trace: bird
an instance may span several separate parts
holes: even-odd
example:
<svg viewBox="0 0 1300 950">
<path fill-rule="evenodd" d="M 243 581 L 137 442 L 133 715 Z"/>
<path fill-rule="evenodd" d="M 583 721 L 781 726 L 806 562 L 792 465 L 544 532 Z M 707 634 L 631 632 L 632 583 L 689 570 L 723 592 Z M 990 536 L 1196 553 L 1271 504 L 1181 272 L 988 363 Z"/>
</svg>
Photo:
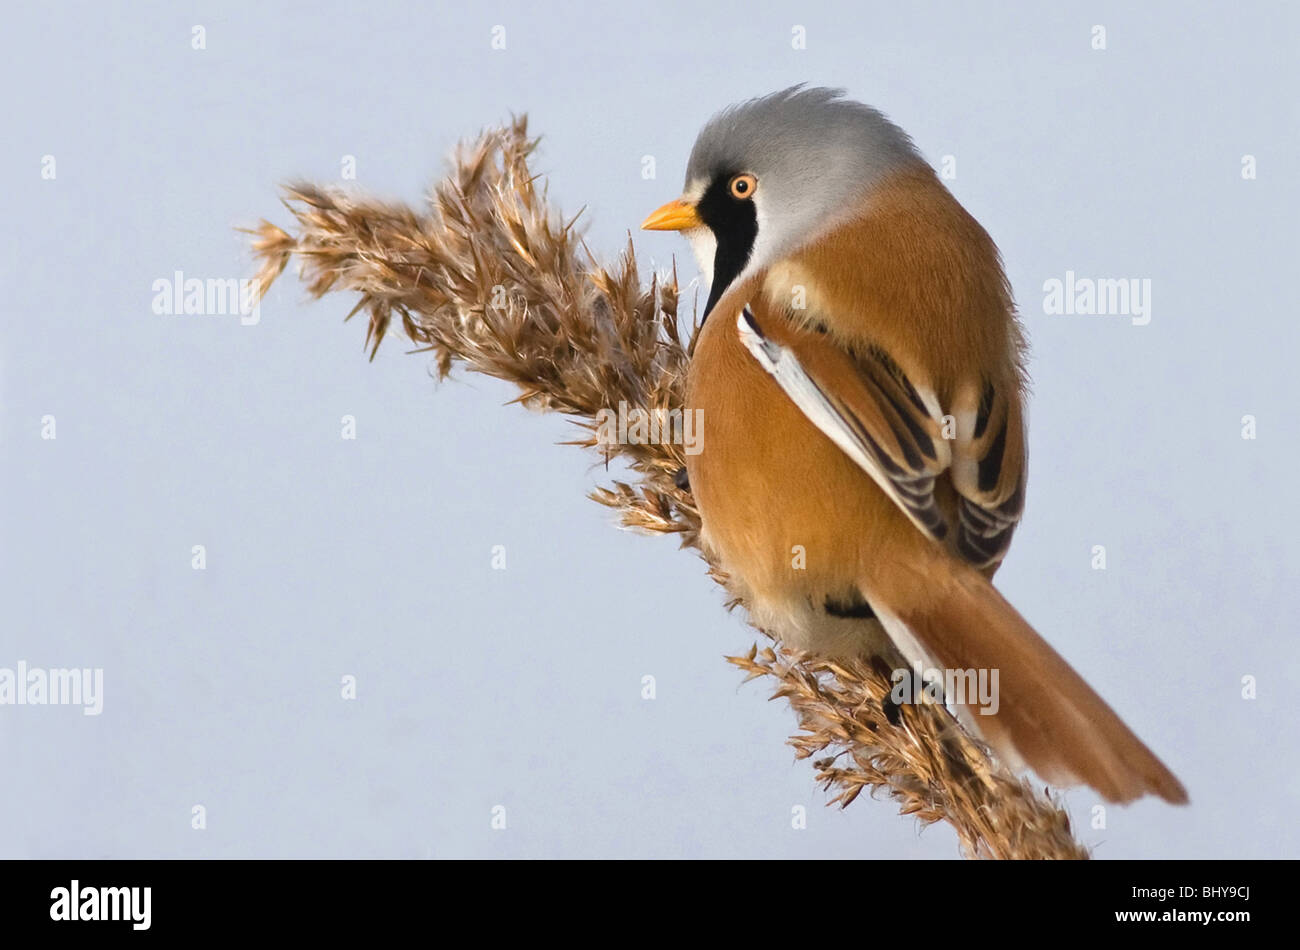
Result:
<svg viewBox="0 0 1300 950">
<path fill-rule="evenodd" d="M 904 131 L 879 110 L 849 98 L 844 90 L 799 85 L 728 107 L 706 122 L 690 151 L 682 195 L 649 214 L 641 228 L 682 233 L 710 287 L 685 379 L 685 409 L 703 421 L 699 450 L 686 456 L 686 482 L 699 511 L 702 546 L 728 576 L 757 625 L 794 649 L 827 658 L 864 657 L 927 669 L 997 671 L 997 711 L 944 697 L 951 713 L 1014 770 L 1031 770 L 1052 786 L 1088 785 L 1109 802 L 1127 803 L 1149 794 L 1179 805 L 1189 800 L 1181 782 L 991 583 L 1024 511 L 1026 483 L 1026 343 L 999 250 L 987 232 L 958 202 Z"/>
</svg>

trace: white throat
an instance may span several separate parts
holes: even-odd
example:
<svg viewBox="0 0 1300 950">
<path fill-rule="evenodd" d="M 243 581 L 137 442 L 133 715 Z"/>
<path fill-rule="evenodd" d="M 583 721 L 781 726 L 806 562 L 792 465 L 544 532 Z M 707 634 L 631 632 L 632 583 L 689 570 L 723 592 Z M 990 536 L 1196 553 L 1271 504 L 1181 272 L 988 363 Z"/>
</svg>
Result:
<svg viewBox="0 0 1300 950">
<path fill-rule="evenodd" d="M 680 233 L 689 243 L 705 284 L 711 285 L 713 280 L 713 272 L 717 243 L 713 232 L 707 227 L 697 227 Z"/>
</svg>

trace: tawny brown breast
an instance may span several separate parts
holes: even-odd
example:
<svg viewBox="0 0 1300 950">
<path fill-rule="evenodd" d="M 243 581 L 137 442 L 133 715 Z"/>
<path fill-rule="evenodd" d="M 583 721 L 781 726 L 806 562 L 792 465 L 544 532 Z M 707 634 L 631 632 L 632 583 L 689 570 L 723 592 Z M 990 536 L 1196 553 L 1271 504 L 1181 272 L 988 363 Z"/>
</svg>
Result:
<svg viewBox="0 0 1300 950">
<path fill-rule="evenodd" d="M 827 595 L 854 588 L 880 559 L 896 559 L 890 550 L 900 543 L 925 542 L 894 503 L 831 440 L 819 431 L 745 350 L 735 332 L 735 320 L 716 310 L 701 332 L 687 385 L 686 406 L 701 413 L 703 432 L 700 453 L 688 457 L 687 466 L 692 491 L 700 510 L 706 542 L 727 569 L 750 589 L 795 600 L 808 599 L 819 606 Z M 760 300 L 752 308 L 758 320 L 775 318 Z"/>
</svg>

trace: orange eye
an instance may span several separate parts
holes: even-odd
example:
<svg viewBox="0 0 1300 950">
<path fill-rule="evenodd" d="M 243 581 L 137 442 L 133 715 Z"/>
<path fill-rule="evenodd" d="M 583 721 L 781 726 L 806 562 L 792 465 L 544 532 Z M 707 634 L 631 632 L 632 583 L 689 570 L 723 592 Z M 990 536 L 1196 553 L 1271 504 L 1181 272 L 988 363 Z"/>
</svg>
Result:
<svg viewBox="0 0 1300 950">
<path fill-rule="evenodd" d="M 738 174 L 730 180 L 729 191 L 734 198 L 745 200 L 751 198 L 757 188 L 757 179 L 752 174 Z"/>
</svg>

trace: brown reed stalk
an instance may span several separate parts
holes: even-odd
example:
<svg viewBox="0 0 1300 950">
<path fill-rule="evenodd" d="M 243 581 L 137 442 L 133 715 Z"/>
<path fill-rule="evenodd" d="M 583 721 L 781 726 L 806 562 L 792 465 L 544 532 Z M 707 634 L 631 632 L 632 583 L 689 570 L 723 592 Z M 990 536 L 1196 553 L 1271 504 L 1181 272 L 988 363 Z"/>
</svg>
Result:
<svg viewBox="0 0 1300 950">
<path fill-rule="evenodd" d="M 261 295 L 295 257 L 312 296 L 335 290 L 360 293 L 352 313 L 366 312 L 371 359 L 396 316 L 417 350 L 433 352 L 442 378 L 457 364 L 517 384 L 520 403 L 569 415 L 584 431 L 574 443 L 624 461 L 633 478 L 598 488 L 591 497 L 620 513 L 622 524 L 648 532 L 679 535 L 682 546 L 699 548 L 699 517 L 691 495 L 674 481 L 685 460 L 677 444 L 603 444 L 598 438 L 597 413 L 620 406 L 647 411 L 680 409 L 695 329 L 679 331 L 676 272 L 641 283 L 631 242 L 612 267 L 601 267 L 588 252 L 573 221 L 559 219 L 527 163 L 537 141 L 529 138 L 524 117 L 456 149 L 449 175 L 432 189 L 427 209 L 420 210 L 302 183 L 286 187 L 285 204 L 295 221 L 295 234 L 264 221 L 253 231 Z M 773 642 L 728 660 L 753 678 L 769 676 L 798 717 L 800 733 L 790 740 L 797 758 L 814 758 L 817 778 L 843 808 L 865 789 L 886 795 L 925 825 L 946 820 L 956 831 L 966 856 L 997 858 L 1087 858 L 1087 851 L 1072 838 L 1068 815 L 1058 802 L 1009 772 L 937 706 L 902 706 L 895 726 L 882 707 L 891 687 L 887 670 L 864 662 L 844 665 L 794 653 L 780 646 L 779 631 L 763 631 Z M 711 563 L 710 574 L 726 588 L 728 579 Z"/>
</svg>

